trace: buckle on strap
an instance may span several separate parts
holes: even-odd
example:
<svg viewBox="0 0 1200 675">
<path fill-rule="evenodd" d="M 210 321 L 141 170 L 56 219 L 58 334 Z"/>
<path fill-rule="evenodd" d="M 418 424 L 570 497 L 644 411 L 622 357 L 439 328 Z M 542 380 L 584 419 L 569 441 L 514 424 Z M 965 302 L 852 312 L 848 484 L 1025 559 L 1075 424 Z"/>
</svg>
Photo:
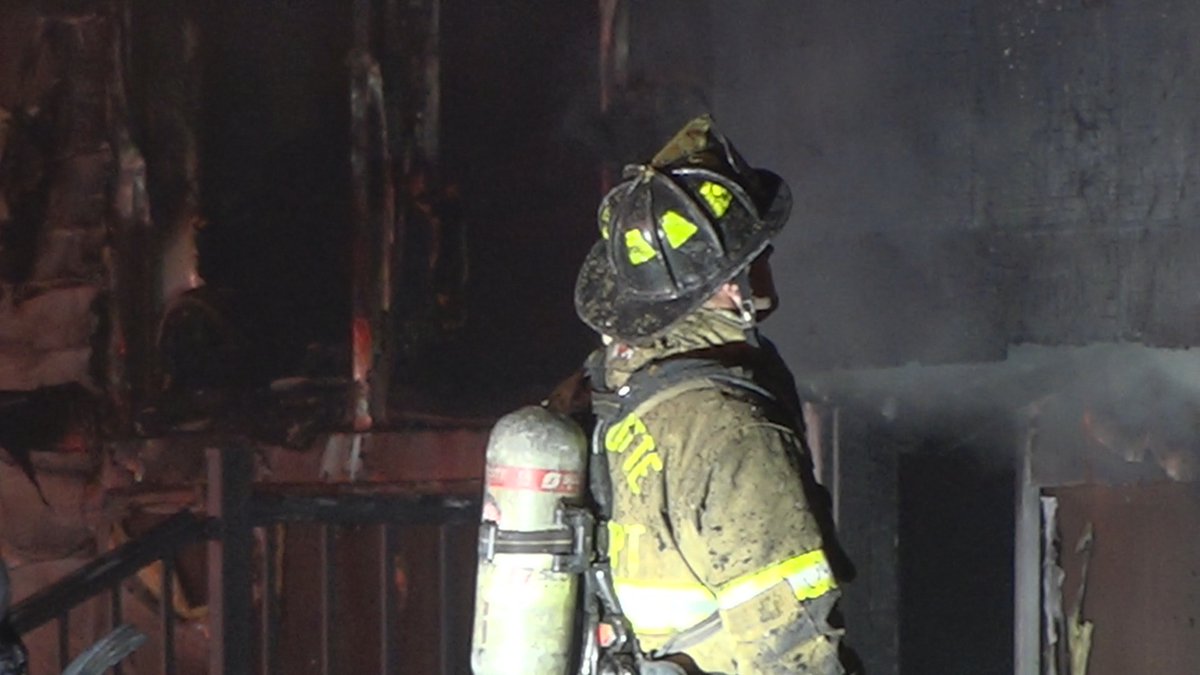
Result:
<svg viewBox="0 0 1200 675">
<path fill-rule="evenodd" d="M 605 648 L 605 657 L 632 660 L 634 664 L 640 664 L 644 656 L 632 626 L 622 610 L 620 602 L 615 590 L 611 568 L 607 559 L 590 564 L 585 577 L 589 592 L 598 599 L 600 607 L 603 611 L 604 621 L 612 627 L 615 639 Z"/>
<path fill-rule="evenodd" d="M 481 524 L 479 533 L 478 552 L 479 559 L 490 562 L 498 555 L 513 554 L 549 554 L 555 557 L 553 571 L 578 575 L 588 570 L 592 557 L 594 530 L 594 518 L 588 509 L 560 504 L 555 514 L 556 528 L 532 531 L 502 530 L 495 521 L 485 520 Z"/>
</svg>

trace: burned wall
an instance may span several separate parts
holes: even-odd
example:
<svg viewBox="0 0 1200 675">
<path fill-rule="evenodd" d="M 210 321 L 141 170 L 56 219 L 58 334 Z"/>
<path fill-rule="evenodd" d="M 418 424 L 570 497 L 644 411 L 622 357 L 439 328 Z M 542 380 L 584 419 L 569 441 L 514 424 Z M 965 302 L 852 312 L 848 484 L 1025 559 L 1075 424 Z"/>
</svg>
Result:
<svg viewBox="0 0 1200 675">
<path fill-rule="evenodd" d="M 6 3 L 0 10 L 5 35 L 0 48 L 0 378 L 0 390 L 10 391 L 76 383 L 107 394 L 117 428 L 128 429 L 132 409 L 143 403 L 157 384 L 156 344 L 158 323 L 166 303 L 199 285 L 193 236 L 200 222 L 195 128 L 198 88 L 195 20 L 181 3 L 131 3 L 124 7 L 101 1 L 68 4 Z"/>
<path fill-rule="evenodd" d="M 1200 7 L 1183 0 L 1159 0 L 1144 3 L 941 0 L 921 3 L 792 3 L 764 1 L 713 4 L 716 62 L 713 109 L 752 160 L 782 170 L 798 197 L 790 229 L 780 238 L 776 277 L 786 303 L 771 327 L 792 360 L 813 368 L 1000 359 L 1011 341 L 1062 345 L 1129 339 L 1162 346 L 1185 346 L 1200 341 L 1194 259 L 1200 243 L 1195 232 L 1200 200 L 1189 186 L 1196 176 L 1200 86 L 1191 29 L 1200 18 Z"/>
<path fill-rule="evenodd" d="M 112 75 L 114 22 L 94 12 L 68 16 L 45 16 L 30 7 L 8 6 L 3 9 L 0 63 L 4 73 L 0 99 L 0 283 L 0 390 L 21 390 L 90 380 L 91 334 L 97 315 L 93 305 L 109 274 L 102 257 L 107 238 L 110 197 L 109 184 L 116 171 L 105 88 Z"/>
<path fill-rule="evenodd" d="M 368 2 L 374 56 L 382 71 L 397 213 L 392 317 L 396 334 L 394 404 L 403 409 L 499 413 L 520 403 L 538 399 L 585 356 L 590 338 L 571 308 L 574 272 L 594 234 L 591 223 L 601 180 L 596 154 L 571 126 L 574 111 L 598 106 L 596 75 L 597 17 L 595 3 L 573 3 L 541 12 L 534 3 L 488 3 L 446 0 L 437 4 L 435 61 L 420 65 L 409 44 L 414 26 L 403 24 L 411 2 Z M 239 298 L 237 311 L 257 345 L 252 365 L 268 378 L 295 375 L 341 376 L 348 372 L 352 253 L 351 127 L 346 57 L 351 46 L 351 4 L 334 2 L 247 4 L 232 2 L 204 15 L 202 26 L 211 43 L 205 51 L 202 152 L 206 228 L 200 240 L 201 269 L 210 285 L 231 288 Z M 407 119 L 394 111 L 417 116 L 425 156 L 406 155 Z M 404 70 L 432 67 L 437 91 L 402 84 Z M 414 110 L 414 97 L 435 98 L 425 111 Z"/>
</svg>

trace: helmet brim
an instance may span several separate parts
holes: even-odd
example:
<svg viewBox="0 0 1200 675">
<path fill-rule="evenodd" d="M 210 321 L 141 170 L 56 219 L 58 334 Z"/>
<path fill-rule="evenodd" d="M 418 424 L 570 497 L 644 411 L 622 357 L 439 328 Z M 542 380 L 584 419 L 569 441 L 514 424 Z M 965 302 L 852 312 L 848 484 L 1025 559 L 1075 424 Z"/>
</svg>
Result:
<svg viewBox="0 0 1200 675">
<path fill-rule="evenodd" d="M 786 182 L 775 173 L 761 169 L 754 169 L 759 185 L 774 186 L 773 195 L 754 231 L 738 253 L 721 271 L 688 296 L 667 300 L 640 297 L 620 285 L 610 260 L 606 242 L 602 239 L 591 248 L 580 269 L 575 286 L 575 308 L 582 321 L 598 333 L 626 341 L 645 341 L 660 336 L 679 320 L 698 308 L 724 284 L 732 279 L 758 256 L 787 222 L 792 204 L 791 194 Z"/>
</svg>

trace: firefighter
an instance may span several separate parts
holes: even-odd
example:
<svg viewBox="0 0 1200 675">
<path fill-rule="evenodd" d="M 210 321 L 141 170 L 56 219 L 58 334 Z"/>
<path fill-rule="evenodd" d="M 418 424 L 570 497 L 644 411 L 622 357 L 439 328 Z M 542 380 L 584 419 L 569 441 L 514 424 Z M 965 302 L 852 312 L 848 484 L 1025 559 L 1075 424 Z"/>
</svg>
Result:
<svg viewBox="0 0 1200 675">
<path fill-rule="evenodd" d="M 841 632 L 830 619 L 839 595 L 830 527 L 819 511 L 792 377 L 770 344 L 758 335 L 755 324 L 774 305 L 768 267 L 769 243 L 789 216 L 791 201 L 787 184 L 773 172 L 750 168 L 707 116 L 692 121 L 647 164 L 626 168 L 624 180 L 603 199 L 598 214 L 601 237 L 582 265 L 574 294 L 579 317 L 602 336 L 605 346 L 589 361 L 594 410 L 598 421 L 592 452 L 608 465 L 592 488 L 608 518 L 606 551 L 618 602 L 648 663 L 678 664 L 677 672 L 757 674 L 813 673 L 822 675 L 845 672 L 838 657 Z"/>
</svg>

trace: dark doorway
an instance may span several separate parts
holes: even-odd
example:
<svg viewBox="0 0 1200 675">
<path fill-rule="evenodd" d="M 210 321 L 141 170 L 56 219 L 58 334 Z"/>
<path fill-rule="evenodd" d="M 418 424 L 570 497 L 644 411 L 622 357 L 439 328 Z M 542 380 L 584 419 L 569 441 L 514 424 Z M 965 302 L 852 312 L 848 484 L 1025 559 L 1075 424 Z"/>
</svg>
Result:
<svg viewBox="0 0 1200 675">
<path fill-rule="evenodd" d="M 901 457 L 899 465 L 900 649 L 902 674 L 942 674 L 1007 675 L 1013 672 L 1013 589 L 1014 475 L 1011 467 L 983 458 L 991 448 L 954 449 L 951 453 L 937 441 L 928 441 L 915 452 Z"/>
</svg>

